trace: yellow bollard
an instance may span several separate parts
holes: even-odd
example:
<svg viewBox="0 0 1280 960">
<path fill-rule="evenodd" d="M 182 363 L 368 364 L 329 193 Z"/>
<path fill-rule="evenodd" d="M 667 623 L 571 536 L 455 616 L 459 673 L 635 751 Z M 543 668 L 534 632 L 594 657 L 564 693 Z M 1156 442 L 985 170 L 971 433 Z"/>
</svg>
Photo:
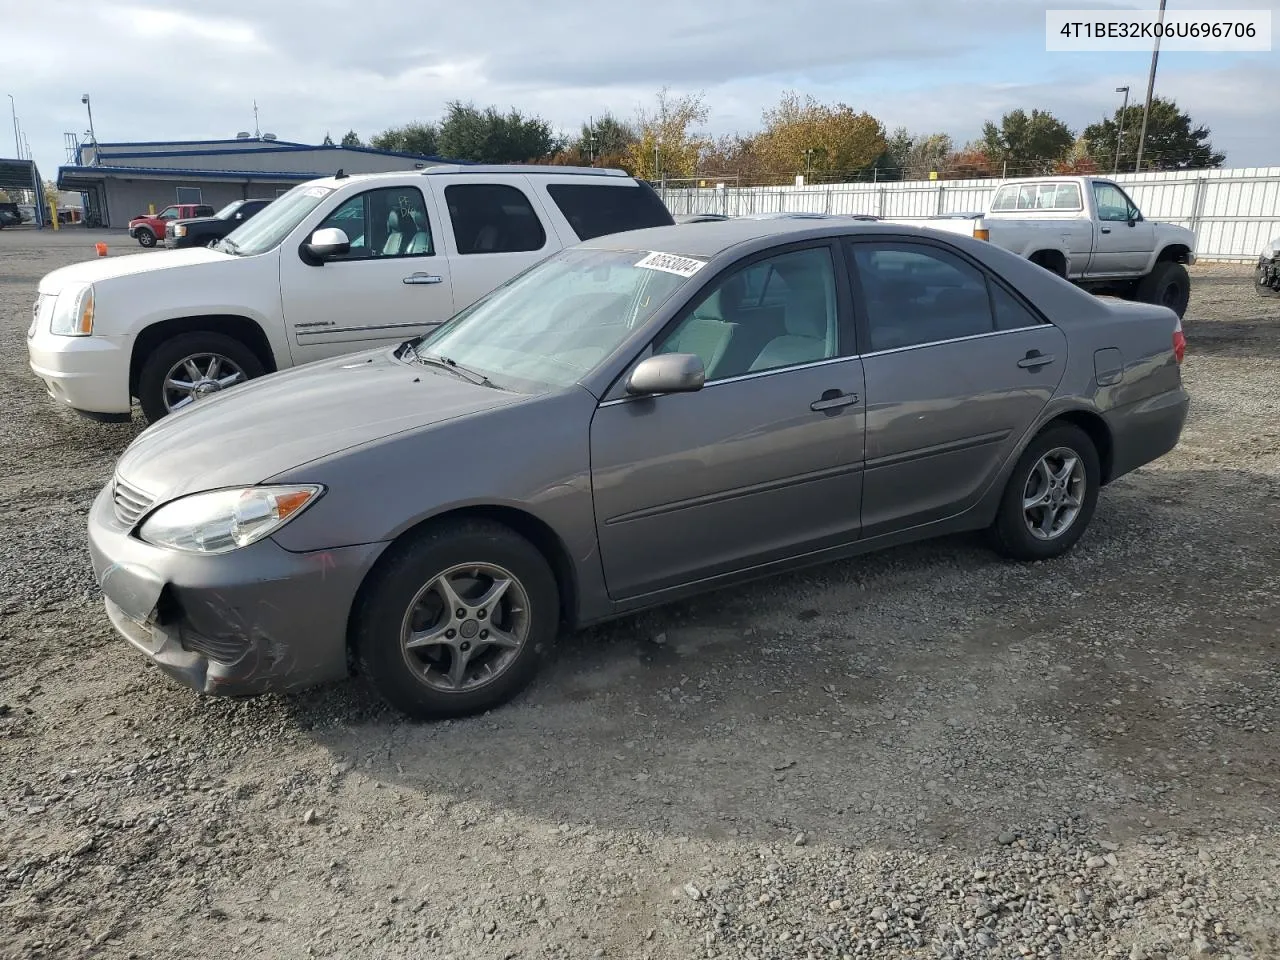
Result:
<svg viewBox="0 0 1280 960">
<path fill-rule="evenodd" d="M 56 201 L 50 203 L 52 222 L 52 228 L 56 231 L 60 229 L 58 213 Z"/>
<path fill-rule="evenodd" d="M 155 205 L 154 203 L 149 203 L 148 206 L 149 215 L 154 216 L 156 212 Z"/>
</svg>

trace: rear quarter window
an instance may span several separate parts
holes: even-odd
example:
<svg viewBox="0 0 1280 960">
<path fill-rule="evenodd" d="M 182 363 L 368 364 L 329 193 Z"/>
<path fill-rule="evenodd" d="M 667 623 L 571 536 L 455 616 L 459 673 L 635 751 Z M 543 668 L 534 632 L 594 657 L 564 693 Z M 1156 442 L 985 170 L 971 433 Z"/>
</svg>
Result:
<svg viewBox="0 0 1280 960">
<path fill-rule="evenodd" d="M 645 185 L 586 183 L 548 183 L 547 191 L 580 240 L 587 240 L 604 235 L 651 227 L 671 225 L 674 221 L 668 209 L 654 191 Z"/>
</svg>

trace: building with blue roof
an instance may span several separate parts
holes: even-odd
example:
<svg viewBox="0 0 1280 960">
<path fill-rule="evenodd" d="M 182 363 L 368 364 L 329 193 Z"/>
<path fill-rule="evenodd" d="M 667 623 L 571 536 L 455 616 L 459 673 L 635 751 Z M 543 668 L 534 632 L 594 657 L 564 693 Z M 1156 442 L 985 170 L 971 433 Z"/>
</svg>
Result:
<svg viewBox="0 0 1280 960">
<path fill-rule="evenodd" d="M 176 203 L 207 204 L 217 209 L 234 200 L 277 197 L 300 182 L 332 175 L 341 168 L 350 174 L 420 169 L 459 161 L 360 147 L 310 145 L 279 140 L 269 136 L 214 140 L 79 144 L 75 151 L 75 163 L 58 168 L 58 189 L 83 194 L 86 218 L 97 217 L 105 227 L 125 228 L 131 218 Z"/>
</svg>

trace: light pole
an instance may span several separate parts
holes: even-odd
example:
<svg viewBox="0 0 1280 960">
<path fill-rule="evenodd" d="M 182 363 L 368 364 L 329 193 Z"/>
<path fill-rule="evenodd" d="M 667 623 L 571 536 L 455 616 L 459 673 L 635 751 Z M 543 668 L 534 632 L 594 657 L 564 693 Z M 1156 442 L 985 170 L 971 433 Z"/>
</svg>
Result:
<svg viewBox="0 0 1280 960">
<path fill-rule="evenodd" d="M 13 125 L 15 144 L 15 149 L 17 157 L 21 160 L 21 146 L 19 138 L 18 123 L 16 113 L 16 105 L 12 94 L 8 94 L 11 104 L 12 125 Z"/>
<path fill-rule="evenodd" d="M 1117 137 L 1115 160 L 1113 168 L 1113 176 L 1117 174 L 1121 150 L 1123 136 L 1125 116 L 1127 111 L 1127 106 L 1130 88 L 1126 86 L 1116 88 L 1116 92 L 1123 92 L 1124 96 L 1123 104 L 1119 119 L 1119 131 Z"/>
<path fill-rule="evenodd" d="M 1149 114 L 1151 106 L 1158 58 L 1160 36 L 1158 31 L 1155 38 L 1142 124 L 1134 170 L 1139 173 L 1147 129 Z M 1160 0 L 1158 21 L 1162 26 L 1166 5 L 1166 0 Z"/>
<path fill-rule="evenodd" d="M 90 95 L 86 93 L 82 95 L 81 102 L 87 106 L 90 131 L 90 138 L 93 145 L 94 165 L 98 165 L 99 161 L 99 151 L 93 123 Z"/>
</svg>

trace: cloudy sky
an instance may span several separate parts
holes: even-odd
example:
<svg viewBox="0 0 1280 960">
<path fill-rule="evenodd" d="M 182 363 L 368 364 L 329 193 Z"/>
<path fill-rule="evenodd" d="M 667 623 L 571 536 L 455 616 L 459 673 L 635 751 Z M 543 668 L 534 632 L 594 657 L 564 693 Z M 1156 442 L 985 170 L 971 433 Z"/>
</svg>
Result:
<svg viewBox="0 0 1280 960">
<path fill-rule="evenodd" d="M 983 122 L 1017 106 L 1048 108 L 1078 130 L 1120 106 L 1115 87 L 1129 84 L 1138 99 L 1145 94 L 1148 53 L 1045 53 L 1046 8 L 1156 8 L 1156 0 L 748 0 L 717 4 L 654 0 L 635 5 L 582 0 L 491 0 L 438 4 L 407 0 L 46 0 L 6 4 L 0 92 L 12 94 L 32 153 L 47 178 L 65 161 L 64 134 L 88 129 L 81 93 L 91 93 L 96 133 L 101 141 L 225 138 L 253 127 L 252 101 L 258 100 L 262 129 L 290 141 L 315 142 L 353 127 L 363 138 L 404 121 L 437 119 L 446 101 L 456 98 L 538 113 L 565 130 L 606 111 L 629 117 L 664 84 L 679 92 L 702 92 L 710 109 L 707 133 L 748 132 L 784 89 L 794 89 L 869 111 L 891 128 L 950 133 L 958 142 L 974 138 Z M 1161 53 L 1156 87 L 1209 127 L 1231 166 L 1280 164 L 1276 92 L 1280 87 L 1280 56 L 1275 53 Z M 1169 0 L 1170 10 L 1268 8 L 1280 24 L 1280 0 Z M 0 123 L 0 155 L 13 155 L 9 126 Z"/>
</svg>

